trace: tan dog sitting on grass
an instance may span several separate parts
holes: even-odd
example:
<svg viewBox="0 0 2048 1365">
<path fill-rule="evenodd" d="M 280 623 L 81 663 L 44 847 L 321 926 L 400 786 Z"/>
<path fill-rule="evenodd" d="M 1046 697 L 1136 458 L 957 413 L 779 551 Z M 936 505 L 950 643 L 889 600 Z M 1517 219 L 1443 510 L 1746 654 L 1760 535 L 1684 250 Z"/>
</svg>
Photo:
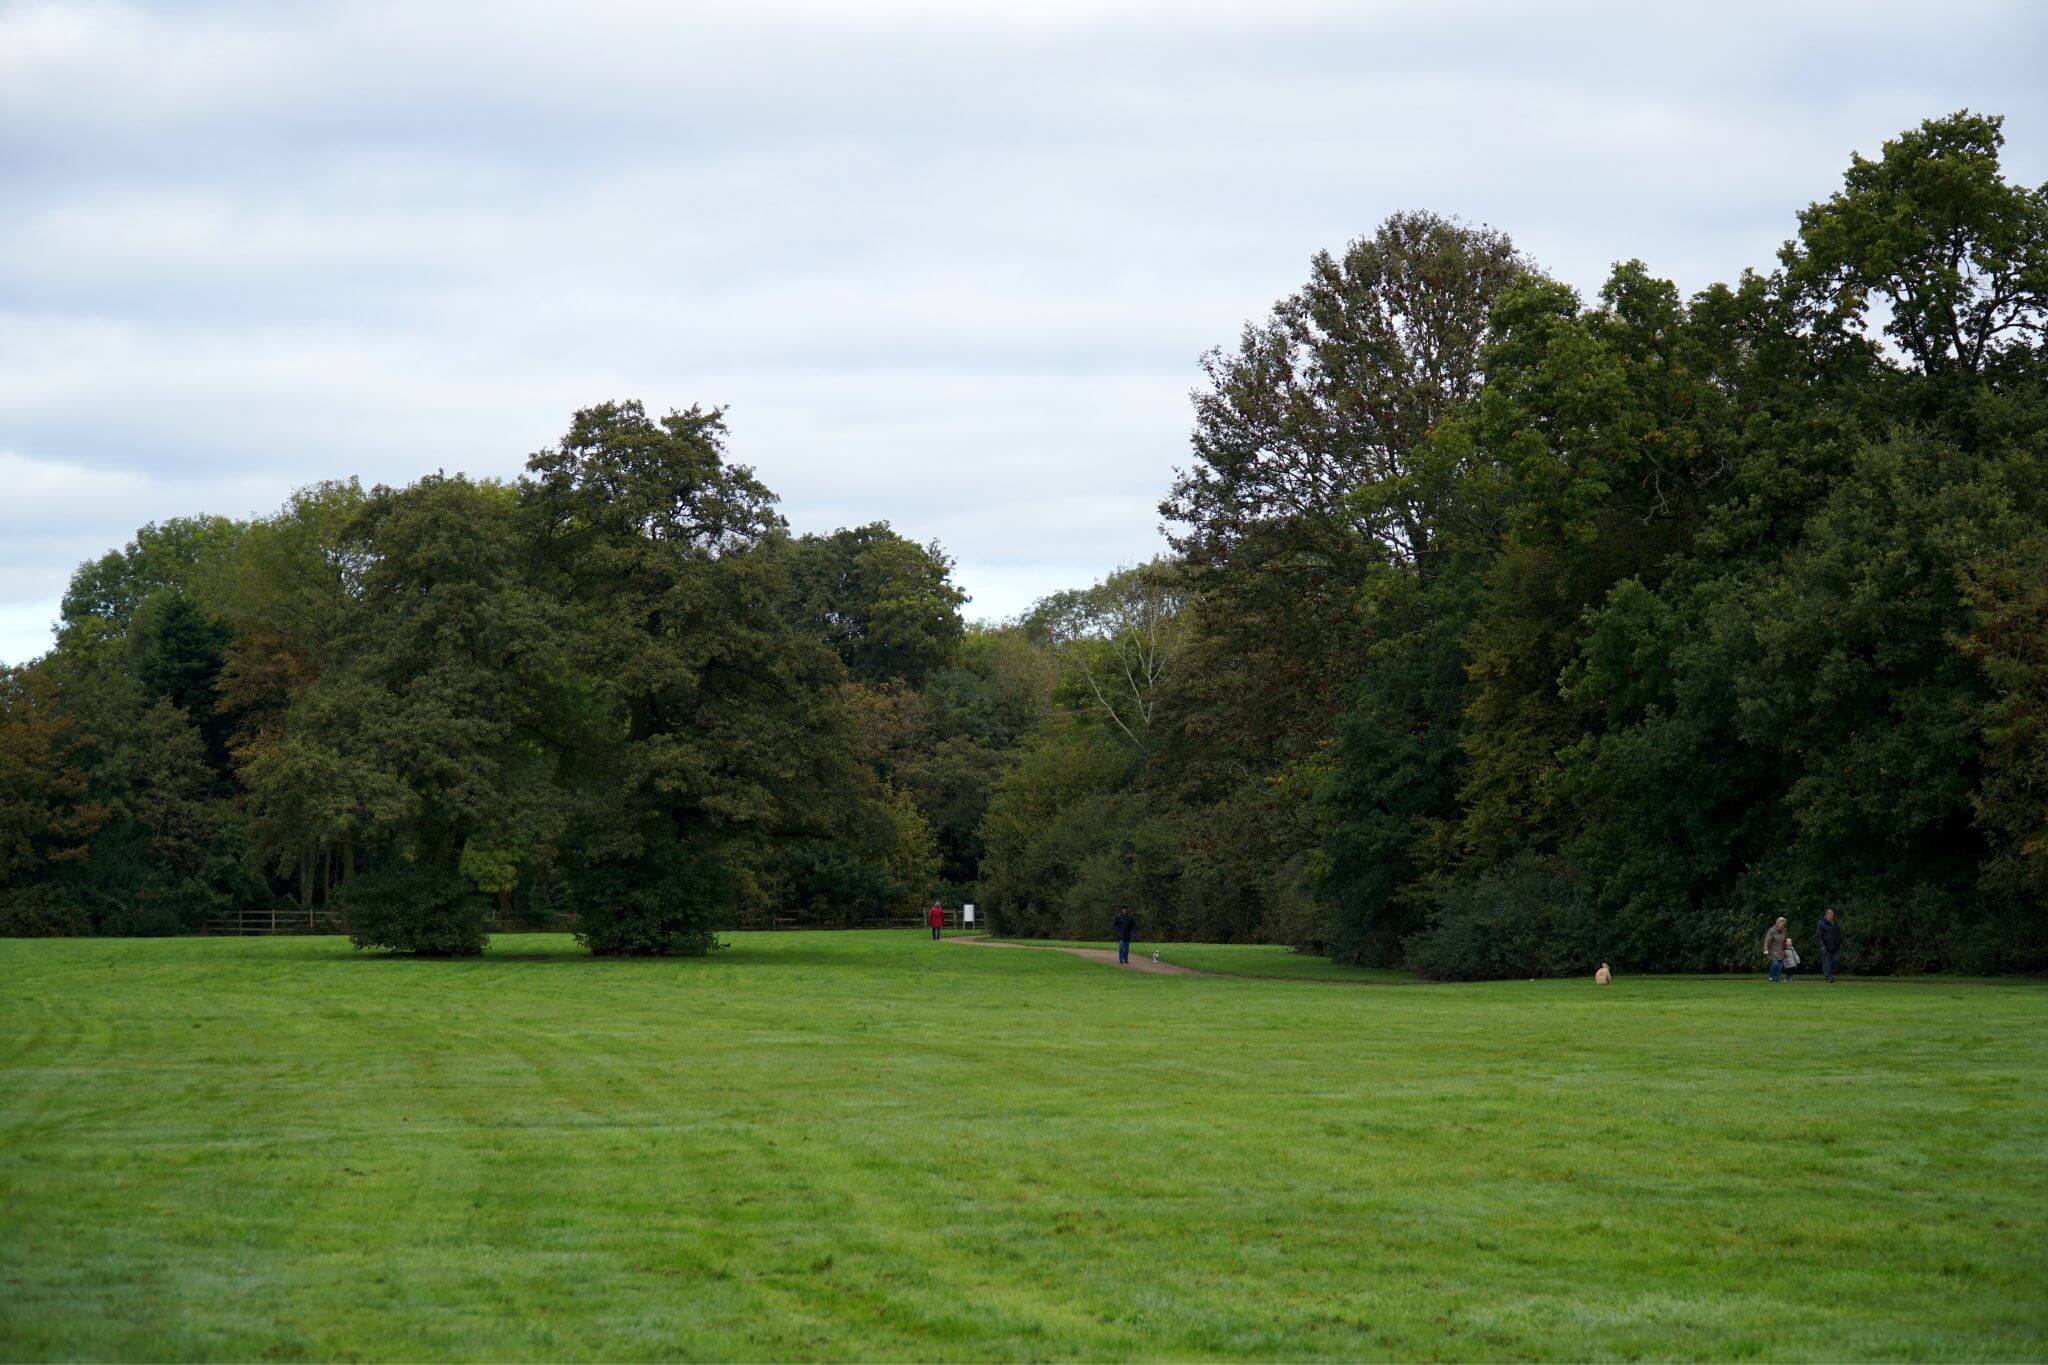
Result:
<svg viewBox="0 0 2048 1365">
<path fill-rule="evenodd" d="M 1596 984 L 1604 986 L 1611 982 L 1611 974 L 1607 964 L 1602 963 L 1596 972 L 1594 978 Z"/>
</svg>

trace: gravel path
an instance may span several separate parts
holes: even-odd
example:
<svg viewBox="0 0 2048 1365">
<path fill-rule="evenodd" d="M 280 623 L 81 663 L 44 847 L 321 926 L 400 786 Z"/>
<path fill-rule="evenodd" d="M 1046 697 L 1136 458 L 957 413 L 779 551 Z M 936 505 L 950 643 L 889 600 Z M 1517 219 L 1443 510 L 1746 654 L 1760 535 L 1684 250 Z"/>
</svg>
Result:
<svg viewBox="0 0 2048 1365">
<path fill-rule="evenodd" d="M 1203 976 L 1211 974 L 1164 962 L 1155 962 L 1145 957 L 1135 957 L 1127 964 L 1118 964 L 1115 950 L 1055 946 L 991 940 L 977 937 L 959 937 L 943 940 L 948 943 L 1031 950 L 1063 952 L 1105 965 L 1120 966 L 1125 970 L 1154 974 Z"/>
</svg>

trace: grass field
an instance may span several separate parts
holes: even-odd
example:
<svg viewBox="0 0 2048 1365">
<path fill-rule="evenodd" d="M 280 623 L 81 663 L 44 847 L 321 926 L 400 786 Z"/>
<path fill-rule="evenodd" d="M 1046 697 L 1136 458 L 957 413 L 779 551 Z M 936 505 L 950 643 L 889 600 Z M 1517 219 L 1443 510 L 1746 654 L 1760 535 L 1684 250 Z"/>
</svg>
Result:
<svg viewBox="0 0 2048 1365">
<path fill-rule="evenodd" d="M 2048 987 L 2033 983 L 1650 980 L 1402 988 L 1124 973 L 1058 953 L 995 951 L 899 933 L 747 935 L 710 961 L 595 962 L 562 937 L 500 937 L 478 962 L 420 962 L 356 956 L 338 939 L 0 942 L 0 1357 L 298 1358 L 881 1357 L 1500 1357 L 2039 1358 L 2048 1353 Z"/>
</svg>

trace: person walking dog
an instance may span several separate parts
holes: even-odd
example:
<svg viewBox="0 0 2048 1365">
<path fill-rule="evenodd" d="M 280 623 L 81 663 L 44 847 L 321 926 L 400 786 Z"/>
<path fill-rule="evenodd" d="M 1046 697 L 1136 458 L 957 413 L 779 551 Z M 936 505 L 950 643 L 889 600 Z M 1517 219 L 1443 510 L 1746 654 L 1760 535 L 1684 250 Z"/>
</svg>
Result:
<svg viewBox="0 0 2048 1365">
<path fill-rule="evenodd" d="M 1829 906 L 1824 912 L 1817 925 L 1816 940 L 1820 947 L 1825 982 L 1831 983 L 1835 981 L 1842 938 L 1841 927 L 1834 908 Z"/>
<path fill-rule="evenodd" d="M 1780 915 L 1765 935 L 1763 947 L 1770 961 L 1769 980 L 1775 983 L 1785 981 L 1785 961 L 1789 943 L 1786 918 Z"/>
<path fill-rule="evenodd" d="M 941 938 L 944 921 L 944 914 L 941 904 L 935 901 L 928 910 L 926 920 L 931 932 L 932 938 L 935 942 Z"/>
<path fill-rule="evenodd" d="M 1127 909 L 1120 911 L 1114 919 L 1112 926 L 1118 941 L 1118 960 L 1120 965 L 1128 965 L 1130 944 L 1136 922 L 1135 916 Z"/>
</svg>

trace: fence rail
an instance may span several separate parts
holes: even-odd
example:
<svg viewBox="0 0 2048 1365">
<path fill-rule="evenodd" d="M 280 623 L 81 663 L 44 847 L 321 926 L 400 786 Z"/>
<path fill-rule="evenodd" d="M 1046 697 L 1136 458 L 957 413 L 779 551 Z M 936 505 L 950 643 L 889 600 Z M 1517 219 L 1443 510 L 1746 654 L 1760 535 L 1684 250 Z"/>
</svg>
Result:
<svg viewBox="0 0 2048 1365">
<path fill-rule="evenodd" d="M 212 916 L 205 923 L 204 932 L 208 934 L 244 935 L 332 933 L 346 932 L 346 921 L 338 911 L 326 909 L 265 908 L 249 909 Z"/>
<path fill-rule="evenodd" d="M 209 935 L 336 934 L 348 932 L 347 918 L 338 910 L 323 908 L 307 909 L 286 907 L 249 909 L 210 916 L 204 923 L 202 932 Z M 774 917 L 766 927 L 776 931 L 843 927 L 865 929 L 922 930 L 927 926 L 923 916 L 901 916 L 849 926 L 822 926 L 793 917 Z M 485 923 L 489 933 L 531 932 L 542 929 L 559 932 L 574 931 L 577 926 L 576 915 L 564 913 L 553 916 L 545 926 L 534 920 L 494 916 Z M 945 927 L 956 931 L 964 928 L 959 909 L 945 911 Z"/>
</svg>

